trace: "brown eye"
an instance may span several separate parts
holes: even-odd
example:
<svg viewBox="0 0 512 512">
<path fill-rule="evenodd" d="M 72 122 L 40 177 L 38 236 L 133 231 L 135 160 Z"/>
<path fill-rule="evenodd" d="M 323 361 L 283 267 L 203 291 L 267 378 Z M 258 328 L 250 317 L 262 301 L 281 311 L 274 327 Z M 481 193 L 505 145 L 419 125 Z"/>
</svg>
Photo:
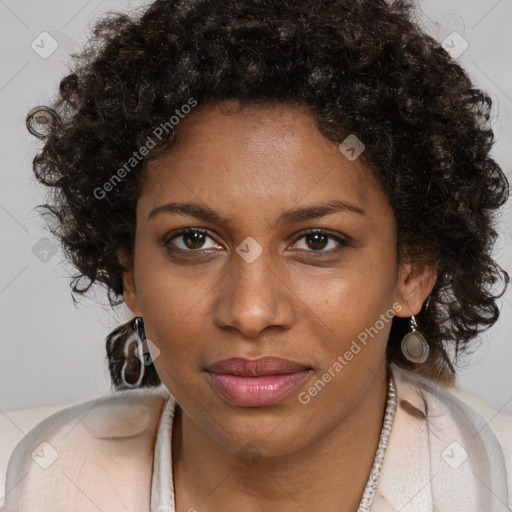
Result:
<svg viewBox="0 0 512 512">
<path fill-rule="evenodd" d="M 319 233 L 310 234 L 305 236 L 306 244 L 311 248 L 315 250 L 319 250 L 323 249 L 328 245 L 329 241 L 329 236 L 325 234 Z"/>
<path fill-rule="evenodd" d="M 183 229 L 172 235 L 166 242 L 166 246 L 174 246 L 184 251 L 196 251 L 200 249 L 206 249 L 217 248 L 218 246 L 208 232 L 200 229 Z M 209 239 L 213 242 L 209 245 L 205 245 Z"/>
<path fill-rule="evenodd" d="M 328 232 L 319 230 L 313 230 L 305 233 L 295 242 L 295 248 L 312 252 L 335 252 L 343 247 L 349 246 L 350 245 L 348 241 L 341 237 L 332 235 Z M 298 246 L 300 240 L 304 240 L 305 249 Z"/>
</svg>

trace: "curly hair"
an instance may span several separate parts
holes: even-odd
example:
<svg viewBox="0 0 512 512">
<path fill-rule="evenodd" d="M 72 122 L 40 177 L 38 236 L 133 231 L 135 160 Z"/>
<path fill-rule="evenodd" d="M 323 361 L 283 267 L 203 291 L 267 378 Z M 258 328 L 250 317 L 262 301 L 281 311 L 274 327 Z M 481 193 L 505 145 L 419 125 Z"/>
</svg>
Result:
<svg viewBox="0 0 512 512">
<path fill-rule="evenodd" d="M 235 100 L 241 105 L 283 103 L 308 108 L 323 136 L 338 143 L 353 133 L 367 146 L 360 158 L 382 183 L 397 221 L 397 255 L 399 259 L 437 265 L 438 277 L 428 302 L 415 318 L 432 351 L 428 363 L 417 366 L 405 360 L 399 344 L 409 325 L 407 318 L 394 317 L 388 343 L 387 361 L 448 384 L 454 380 L 459 357 L 470 349 L 478 334 L 493 325 L 500 315 L 496 300 L 505 292 L 510 277 L 491 257 L 496 238 L 495 214 L 508 198 L 509 183 L 502 169 L 489 155 L 495 136 L 488 124 L 492 102 L 486 92 L 475 88 L 467 74 L 436 40 L 424 32 L 414 17 L 414 4 L 409 0 L 305 0 L 298 2 L 283 0 L 157 0 L 140 12 L 128 14 L 108 12 L 95 23 L 91 37 L 60 84 L 60 91 L 51 106 L 38 106 L 27 115 L 27 129 L 45 142 L 32 164 L 37 179 L 50 188 L 48 203 L 42 206 L 51 218 L 50 229 L 59 239 L 69 260 L 78 271 L 70 282 L 73 294 L 85 294 L 95 282 L 106 286 L 112 307 L 123 301 L 122 267 L 117 258 L 119 248 L 133 256 L 135 210 L 147 163 L 172 147 L 179 124 L 169 122 L 170 116 L 181 117 L 185 105 L 219 103 Z M 120 388 L 119 365 L 114 362 L 129 331 L 126 323 L 106 339 L 113 383 Z M 153 386 L 160 382 L 153 366 L 142 385 Z"/>
</svg>

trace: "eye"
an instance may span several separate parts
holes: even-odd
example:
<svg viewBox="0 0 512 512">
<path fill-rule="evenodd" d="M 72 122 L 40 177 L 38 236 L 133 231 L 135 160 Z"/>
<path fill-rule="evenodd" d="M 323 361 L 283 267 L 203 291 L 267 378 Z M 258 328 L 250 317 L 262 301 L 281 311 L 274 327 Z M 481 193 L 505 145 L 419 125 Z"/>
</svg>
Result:
<svg viewBox="0 0 512 512">
<path fill-rule="evenodd" d="M 305 231 L 303 234 L 295 243 L 296 248 L 310 252 L 325 252 L 330 253 L 338 251 L 343 247 L 351 246 L 350 245 L 349 241 L 342 237 L 334 235 L 329 232 L 322 230 L 312 230 Z M 302 239 L 306 248 L 297 247 Z"/>
<path fill-rule="evenodd" d="M 204 250 L 223 248 L 215 240 L 208 230 L 197 228 L 184 228 L 177 231 L 165 239 L 164 245 L 171 250 L 179 250 L 192 253 Z M 331 253 L 339 251 L 341 248 L 350 246 L 350 242 L 346 239 L 338 235 L 334 235 L 327 231 L 318 229 L 306 230 L 296 241 L 293 248 L 303 250 L 308 252 L 325 253 Z M 300 241 L 304 240 L 303 247 L 300 247 Z"/>
<path fill-rule="evenodd" d="M 207 230 L 195 228 L 183 228 L 176 232 L 170 237 L 166 239 L 165 244 L 167 246 L 174 246 L 181 250 L 191 252 L 196 252 L 200 249 L 209 249 L 218 248 L 219 246 L 209 234 Z M 208 239 L 214 242 L 209 245 L 205 245 Z"/>
</svg>

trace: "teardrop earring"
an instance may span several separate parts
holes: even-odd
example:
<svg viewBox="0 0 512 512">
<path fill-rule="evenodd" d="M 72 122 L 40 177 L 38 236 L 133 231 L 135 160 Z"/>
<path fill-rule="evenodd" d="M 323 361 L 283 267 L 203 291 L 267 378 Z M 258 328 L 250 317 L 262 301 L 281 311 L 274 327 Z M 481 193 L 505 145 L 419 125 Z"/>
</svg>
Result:
<svg viewBox="0 0 512 512">
<path fill-rule="evenodd" d="M 414 315 L 411 318 L 411 327 L 412 331 L 404 336 L 401 343 L 401 347 L 404 357 L 411 362 L 419 364 L 424 363 L 428 358 L 430 350 L 429 346 L 422 334 L 417 329 L 417 324 Z"/>
</svg>

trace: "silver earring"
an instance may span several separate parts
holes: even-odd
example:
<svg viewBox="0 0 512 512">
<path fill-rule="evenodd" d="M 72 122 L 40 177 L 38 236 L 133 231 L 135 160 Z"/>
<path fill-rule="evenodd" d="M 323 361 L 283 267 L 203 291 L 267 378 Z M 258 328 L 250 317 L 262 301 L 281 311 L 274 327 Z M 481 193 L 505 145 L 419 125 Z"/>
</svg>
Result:
<svg viewBox="0 0 512 512">
<path fill-rule="evenodd" d="M 148 347 L 142 317 L 136 317 L 133 322 L 132 325 L 138 339 L 128 338 L 124 345 L 124 361 L 121 372 L 121 378 L 125 386 L 129 388 L 138 388 L 142 382 L 145 371 L 145 366 L 152 363 L 151 356 Z M 136 347 L 134 352 L 140 364 L 139 367 L 140 368 L 138 377 L 135 382 L 128 382 L 126 375 L 130 354 L 130 346 L 134 343 L 136 343 Z"/>
<path fill-rule="evenodd" d="M 414 315 L 411 318 L 411 327 L 412 331 L 404 336 L 401 343 L 401 347 L 404 357 L 408 360 L 414 363 L 424 363 L 428 358 L 430 350 L 429 346 L 422 334 L 417 329 L 417 325 Z"/>
</svg>

